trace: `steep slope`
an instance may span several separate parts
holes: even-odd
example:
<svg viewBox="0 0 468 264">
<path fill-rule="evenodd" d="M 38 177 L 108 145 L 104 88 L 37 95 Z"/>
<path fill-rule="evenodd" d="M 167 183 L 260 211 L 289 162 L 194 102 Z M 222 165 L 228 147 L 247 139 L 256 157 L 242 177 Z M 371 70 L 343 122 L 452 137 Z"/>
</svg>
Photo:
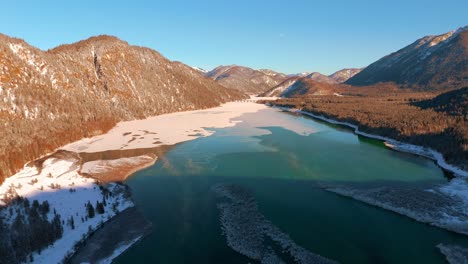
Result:
<svg viewBox="0 0 468 264">
<path fill-rule="evenodd" d="M 306 90 L 312 91 L 311 94 L 319 95 L 322 94 L 330 94 L 331 89 L 332 85 L 338 84 L 338 82 L 331 78 L 318 72 L 314 72 L 305 76 L 306 77 L 294 76 L 290 77 L 271 89 L 261 94 L 260 96 L 271 97 L 287 97 L 294 96 L 298 95 L 302 93 L 308 93 Z"/>
<path fill-rule="evenodd" d="M 450 32 L 437 36 L 426 36 L 416 41 L 410 45 L 375 62 L 347 81 L 347 84 L 362 86 L 382 82 L 394 82 L 402 86 L 407 86 L 419 89 L 431 90 L 435 90 L 460 87 L 468 82 L 468 26 L 455 31 Z"/>
<path fill-rule="evenodd" d="M 155 51 L 147 48 L 132 46 L 114 37 L 106 36 L 95 37 L 69 45 L 63 45 L 48 51 L 43 51 L 33 47 L 21 40 L 0 35 L 0 121 L 0 182 L 6 177 L 22 167 L 24 163 L 53 150 L 57 147 L 75 140 L 107 131 L 118 121 L 142 118 L 153 115 L 177 111 L 213 107 L 230 100 L 235 100 L 244 96 L 239 92 L 226 89 L 215 82 L 203 76 L 188 66 L 178 62 L 171 62 Z"/>
<path fill-rule="evenodd" d="M 359 73 L 362 69 L 352 68 L 348 68 L 350 69 L 343 69 L 336 72 L 328 76 L 329 77 L 334 80 L 338 83 L 342 83 L 346 81 L 355 75 Z"/>
<path fill-rule="evenodd" d="M 264 92 L 277 85 L 287 77 L 283 74 L 277 73 L 270 70 L 256 70 L 246 67 L 233 65 L 229 66 L 220 66 L 207 73 L 206 76 L 213 79 L 225 87 L 239 90 L 248 94 L 252 94 L 256 95 Z"/>
<path fill-rule="evenodd" d="M 292 76 L 282 82 L 276 86 L 265 92 L 261 94 L 260 95 L 260 96 L 265 97 L 280 97 L 283 92 L 288 89 L 299 79 L 301 79 L 301 77 L 297 76 Z"/>
</svg>

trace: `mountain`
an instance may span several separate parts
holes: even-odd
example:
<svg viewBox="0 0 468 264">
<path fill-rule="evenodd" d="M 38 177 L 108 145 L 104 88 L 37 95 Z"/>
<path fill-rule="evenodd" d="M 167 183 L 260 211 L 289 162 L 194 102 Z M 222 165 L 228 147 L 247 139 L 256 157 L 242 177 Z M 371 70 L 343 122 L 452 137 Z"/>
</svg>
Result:
<svg viewBox="0 0 468 264">
<path fill-rule="evenodd" d="M 265 74 L 274 78 L 279 78 L 286 79 L 287 77 L 287 75 L 283 73 L 281 73 L 268 69 L 259 69 L 261 70 L 257 70 Z"/>
<path fill-rule="evenodd" d="M 362 69 L 352 68 L 348 68 L 350 69 L 343 69 L 336 72 L 328 76 L 329 77 L 334 80 L 338 83 L 342 83 L 346 81 L 355 75 L 359 73 Z"/>
<path fill-rule="evenodd" d="M 337 84 L 338 82 L 332 78 L 330 78 L 330 77 L 317 72 L 314 72 L 306 76 L 306 78 L 319 82 L 324 83 L 333 84 Z"/>
<path fill-rule="evenodd" d="M 341 90 L 336 83 L 332 83 L 314 80 L 308 76 L 306 77 L 301 77 L 295 76 L 287 79 L 278 85 L 260 95 L 264 97 L 296 97 L 302 95 L 333 95 L 336 91 Z"/>
<path fill-rule="evenodd" d="M 311 72 L 301 72 L 303 73 L 299 73 L 291 74 L 287 75 L 287 77 L 306 77 L 306 76 L 311 74 Z"/>
<path fill-rule="evenodd" d="M 345 82 L 348 84 L 361 86 L 384 82 L 393 82 L 401 86 L 407 86 L 427 90 L 437 90 L 451 88 L 456 88 L 468 84 L 468 25 L 466 27 L 437 36 L 427 36 L 420 39 L 398 51 L 384 57 L 373 63 Z"/>
<path fill-rule="evenodd" d="M 325 88 L 326 85 L 320 85 L 319 83 L 332 85 L 334 84 L 338 84 L 338 82 L 330 77 L 317 72 L 313 72 L 308 74 L 305 76 L 294 75 L 288 78 L 276 86 L 261 94 L 259 96 L 270 97 L 287 97 L 291 95 L 296 94 L 295 90 L 302 91 L 309 85 L 313 84 L 312 90 L 315 90 L 316 94 L 320 94 L 321 88 Z M 324 91 L 326 94 L 325 90 L 330 90 L 328 86 Z M 320 86 L 320 88 L 316 90 L 317 86 Z"/>
<path fill-rule="evenodd" d="M 191 68 L 199 72 L 204 75 L 204 73 L 205 75 L 208 71 L 202 68 L 192 66 Z"/>
<path fill-rule="evenodd" d="M 281 93 L 281 97 L 289 98 L 294 97 L 305 95 L 311 95 L 315 96 L 320 95 L 333 95 L 337 90 L 337 85 L 324 82 L 315 81 L 315 80 L 306 77 L 298 79 L 284 91 Z"/>
<path fill-rule="evenodd" d="M 239 90 L 245 93 L 257 95 L 266 91 L 282 82 L 287 77 L 283 74 L 268 70 L 256 70 L 246 67 L 234 65 L 228 66 L 220 66 L 207 73 L 205 76 L 211 78 L 227 88 Z"/>
<path fill-rule="evenodd" d="M 301 79 L 301 77 L 297 76 L 292 76 L 282 82 L 276 86 L 265 92 L 261 94 L 260 95 L 260 96 L 265 97 L 280 97 L 284 91 L 288 90 L 297 80 Z"/>
<path fill-rule="evenodd" d="M 178 111 L 212 107 L 228 101 L 245 97 L 240 92 L 227 89 L 200 74 L 190 67 L 178 62 L 171 62 L 155 51 L 148 48 L 133 46 L 115 37 L 107 36 L 94 37 L 69 45 L 63 45 L 47 51 L 43 51 L 31 46 L 22 40 L 0 34 L 0 112 L 0 183 L 4 177 L 12 174 L 27 162 L 51 151 L 60 146 L 73 141 L 105 132 L 114 126 L 118 121 L 144 118 L 148 116 Z"/>
</svg>

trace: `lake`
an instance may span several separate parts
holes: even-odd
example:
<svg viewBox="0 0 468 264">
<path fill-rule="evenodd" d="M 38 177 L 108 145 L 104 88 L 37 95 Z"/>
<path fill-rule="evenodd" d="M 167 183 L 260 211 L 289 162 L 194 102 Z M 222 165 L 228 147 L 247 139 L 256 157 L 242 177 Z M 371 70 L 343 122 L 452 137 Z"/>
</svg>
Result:
<svg viewBox="0 0 468 264">
<path fill-rule="evenodd" d="M 312 253 L 343 263 L 445 263 L 445 259 L 435 246 L 440 243 L 457 244 L 468 247 L 468 237 L 415 221 L 407 217 L 324 190 L 326 186 L 381 186 L 430 188 L 445 183 L 449 180 L 434 162 L 424 158 L 387 149 L 382 142 L 359 137 L 349 130 L 319 122 L 310 118 L 273 109 L 266 109 L 256 113 L 248 113 L 236 119 L 241 121 L 233 127 L 216 129 L 214 134 L 176 145 L 153 166 L 137 173 L 125 182 L 132 188 L 134 200 L 139 208 L 154 226 L 151 234 L 114 261 L 120 263 L 261 263 L 228 246 L 226 234 L 234 230 L 222 225 L 220 218 L 223 204 L 230 204 L 215 191 L 216 186 L 237 186 L 255 201 L 255 213 L 270 225 L 278 229 L 298 246 Z M 281 250 L 281 246 L 275 243 L 273 238 L 260 239 L 258 247 L 276 252 L 276 256 L 289 264 L 294 258 Z M 251 223 L 248 214 L 242 219 L 232 220 L 241 226 L 242 220 Z M 243 241 L 244 245 L 250 245 L 248 241 Z"/>
</svg>

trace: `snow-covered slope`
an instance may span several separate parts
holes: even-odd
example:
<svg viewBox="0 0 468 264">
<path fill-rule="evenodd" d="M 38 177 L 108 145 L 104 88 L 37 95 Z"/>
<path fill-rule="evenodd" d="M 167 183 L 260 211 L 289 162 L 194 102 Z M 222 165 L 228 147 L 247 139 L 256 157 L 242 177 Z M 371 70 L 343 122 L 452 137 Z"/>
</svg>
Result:
<svg viewBox="0 0 468 264">
<path fill-rule="evenodd" d="M 300 77 L 295 76 L 287 79 L 281 83 L 262 94 L 259 96 L 268 97 L 277 97 L 281 96 L 282 93 L 290 88 Z"/>
<path fill-rule="evenodd" d="M 0 206 L 7 206 L 0 210 L 0 216 L 8 228 L 14 228 L 14 223 L 19 214 L 27 216 L 27 207 L 22 204 L 6 202 L 21 197 L 29 200 L 32 205 L 35 199 L 40 204 L 47 201 L 50 207 L 47 217 L 51 221 L 57 213 L 63 222 L 63 235 L 50 246 L 40 252 L 36 251 L 31 258 L 36 263 L 59 263 L 68 255 L 73 253 L 75 244 L 85 238 L 94 230 L 121 211 L 129 207 L 134 206 L 129 197 L 127 187 L 119 184 L 113 183 L 100 186 L 94 179 L 84 177 L 79 174 L 79 159 L 71 153 L 65 158 L 51 157 L 46 159 L 40 167 L 28 166 L 5 181 L 0 187 Z M 103 203 L 104 213 L 96 213 L 91 218 L 85 205 L 88 201 L 95 209 L 97 203 Z M 9 214 L 12 207 L 14 214 Z"/>
<path fill-rule="evenodd" d="M 208 71 L 202 68 L 201 68 L 195 66 L 191 66 L 191 68 L 201 73 L 202 74 L 206 74 Z"/>
<path fill-rule="evenodd" d="M 276 86 L 262 94 L 259 96 L 272 97 L 288 97 L 305 94 L 316 95 L 328 95 L 333 94 L 334 85 L 339 84 L 335 80 L 325 75 L 316 72 L 308 74 L 304 77 L 296 76 L 290 77 Z"/>
<path fill-rule="evenodd" d="M 362 69 L 352 68 L 348 68 L 350 69 L 343 69 L 336 72 L 328 76 L 332 79 L 339 83 L 342 83 L 346 81 L 355 75 L 359 73 Z"/>
</svg>

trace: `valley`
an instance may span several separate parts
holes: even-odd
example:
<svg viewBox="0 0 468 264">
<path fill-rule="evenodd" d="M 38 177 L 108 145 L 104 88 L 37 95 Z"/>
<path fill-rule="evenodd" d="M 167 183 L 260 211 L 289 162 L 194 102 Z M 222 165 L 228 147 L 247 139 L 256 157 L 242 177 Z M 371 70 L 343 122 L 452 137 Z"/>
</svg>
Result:
<svg viewBox="0 0 468 264">
<path fill-rule="evenodd" d="M 0 34 L 0 263 L 199 263 L 447 263 L 465 263 L 468 244 L 468 30 L 466 26 L 443 34 L 423 37 L 363 68 L 344 68 L 327 75 L 314 71 L 290 74 L 238 65 L 219 66 L 210 71 L 168 59 L 155 50 L 130 44 L 116 37 L 101 35 L 42 51 L 20 39 Z"/>
</svg>

